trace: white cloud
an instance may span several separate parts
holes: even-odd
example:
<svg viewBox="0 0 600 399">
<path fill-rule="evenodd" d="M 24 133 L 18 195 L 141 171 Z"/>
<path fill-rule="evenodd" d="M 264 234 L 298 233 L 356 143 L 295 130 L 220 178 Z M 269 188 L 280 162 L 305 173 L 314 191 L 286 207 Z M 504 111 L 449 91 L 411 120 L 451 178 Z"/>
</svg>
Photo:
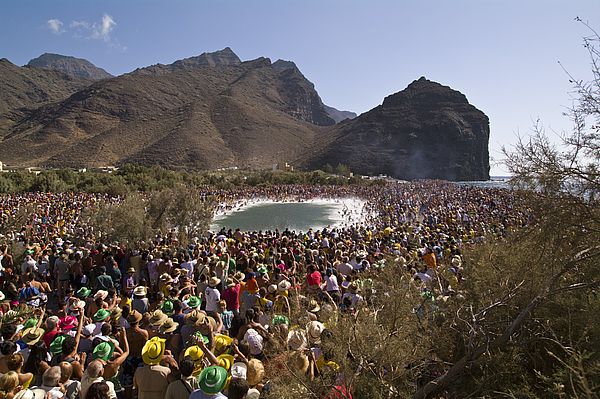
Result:
<svg viewBox="0 0 600 399">
<path fill-rule="evenodd" d="M 69 25 L 70 28 L 74 30 L 77 35 L 88 38 L 102 40 L 108 43 L 112 41 L 111 33 L 116 25 L 117 25 L 113 17 L 107 14 L 104 14 L 100 22 L 91 22 L 84 20 L 73 20 Z"/>
<path fill-rule="evenodd" d="M 59 34 L 63 32 L 62 28 L 63 24 L 60 20 L 56 19 L 51 19 L 47 21 L 47 26 L 50 31 L 55 34 Z"/>
<path fill-rule="evenodd" d="M 66 26 L 60 19 L 49 19 L 46 23 L 46 28 L 53 33 L 58 35 L 67 32 L 71 34 L 73 38 L 82 39 L 87 39 L 103 41 L 110 48 L 123 52 L 127 50 L 126 46 L 120 44 L 119 40 L 113 36 L 113 32 L 117 24 L 115 20 L 111 15 L 104 13 L 99 21 L 91 22 L 87 20 L 73 20 Z"/>
<path fill-rule="evenodd" d="M 108 38 L 110 33 L 114 28 L 116 26 L 116 22 L 114 20 L 110 15 L 106 14 L 104 14 L 102 18 L 102 21 L 100 29 L 100 36 L 104 38 Z"/>
</svg>

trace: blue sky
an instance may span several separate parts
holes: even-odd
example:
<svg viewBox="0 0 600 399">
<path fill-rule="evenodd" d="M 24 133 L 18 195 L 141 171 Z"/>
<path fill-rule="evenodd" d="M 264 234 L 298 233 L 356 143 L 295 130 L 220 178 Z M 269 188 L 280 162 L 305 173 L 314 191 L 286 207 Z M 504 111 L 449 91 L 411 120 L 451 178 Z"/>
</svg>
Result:
<svg viewBox="0 0 600 399">
<path fill-rule="evenodd" d="M 568 78 L 558 61 L 576 78 L 590 78 L 589 63 L 581 38 L 589 32 L 573 19 L 578 16 L 600 30 L 600 0 L 445 0 L 431 1 L 371 0 L 367 1 L 345 0 L 218 0 L 151 0 L 61 1 L 3 0 L 0 4 L 0 55 L 21 66 L 46 51 L 85 58 L 115 75 L 156 63 L 164 63 L 229 46 L 244 60 L 264 57 L 292 60 L 313 83 L 327 105 L 360 113 L 379 105 L 385 96 L 404 89 L 410 82 L 423 76 L 462 91 L 471 103 L 489 115 L 491 124 L 490 153 L 495 160 L 501 159 L 499 148 L 515 142 L 517 134 L 527 135 L 538 117 L 547 129 L 558 131 L 570 128 L 570 123 L 562 114 L 570 103 Z M 494 166 L 491 174 L 503 174 L 502 167 Z"/>
</svg>

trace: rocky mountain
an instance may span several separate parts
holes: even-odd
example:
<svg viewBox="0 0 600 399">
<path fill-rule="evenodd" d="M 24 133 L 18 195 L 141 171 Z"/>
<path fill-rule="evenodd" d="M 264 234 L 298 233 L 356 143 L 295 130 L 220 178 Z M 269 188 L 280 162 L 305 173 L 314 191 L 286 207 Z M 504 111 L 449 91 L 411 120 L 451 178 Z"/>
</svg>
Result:
<svg viewBox="0 0 600 399">
<path fill-rule="evenodd" d="M 172 168 L 207 169 L 230 167 L 270 168 L 273 164 L 287 162 L 303 168 L 321 168 L 325 165 L 347 164 L 356 173 L 378 174 L 383 173 L 402 178 L 484 179 L 489 172 L 487 142 L 489 133 L 487 117 L 467 102 L 462 94 L 447 87 L 422 79 L 412 83 L 407 89 L 386 98 L 382 105 L 353 119 L 344 118 L 339 124 L 333 115 L 342 116 L 348 115 L 324 105 L 314 87 L 292 62 L 279 60 L 273 63 L 267 58 L 242 62 L 230 48 L 213 53 L 206 53 L 167 65 L 155 65 L 113 78 L 95 81 L 75 77 L 53 70 L 18 66 L 0 59 L 0 160 L 9 165 L 63 167 L 93 167 L 128 163 L 157 164 Z"/>
<path fill-rule="evenodd" d="M 17 66 L 6 59 L 0 59 L 0 138 L 16 123 L 24 118 L 33 110 L 43 105 L 62 100 L 67 97 L 90 84 L 90 80 L 68 76 L 58 71 Z"/>
<path fill-rule="evenodd" d="M 40 68 L 60 71 L 71 77 L 82 78 L 92 80 L 99 80 L 114 77 L 102 68 L 97 67 L 87 60 L 63 55 L 49 53 L 45 53 L 40 56 L 29 61 L 27 66 L 34 68 Z"/>
<path fill-rule="evenodd" d="M 384 174 L 402 179 L 430 178 L 452 180 L 489 180 L 489 156 L 488 152 L 489 130 L 489 120 L 485 114 L 470 104 L 462 93 L 422 77 L 412 83 L 404 90 L 385 98 L 383 104 L 353 120 L 343 122 L 330 131 L 323 143 L 305 162 L 306 167 L 320 167 L 325 164 L 336 165 L 340 163 L 345 164 L 356 173 L 371 175 Z"/>
<path fill-rule="evenodd" d="M 349 111 L 341 111 L 336 109 L 336 108 L 325 105 L 324 104 L 324 108 L 330 118 L 331 118 L 337 123 L 338 123 L 347 119 L 352 119 L 356 118 L 357 114 L 353 112 Z"/>
</svg>

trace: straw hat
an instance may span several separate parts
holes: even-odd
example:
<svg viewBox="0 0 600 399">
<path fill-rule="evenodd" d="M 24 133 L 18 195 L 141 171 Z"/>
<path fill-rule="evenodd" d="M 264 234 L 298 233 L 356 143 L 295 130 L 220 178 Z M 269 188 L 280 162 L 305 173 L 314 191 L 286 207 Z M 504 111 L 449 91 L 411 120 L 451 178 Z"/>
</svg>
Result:
<svg viewBox="0 0 600 399">
<path fill-rule="evenodd" d="M 287 346 L 292 350 L 296 351 L 306 349 L 308 346 L 308 342 L 305 330 L 297 329 L 293 329 L 288 332 L 287 341 Z"/>
<path fill-rule="evenodd" d="M 116 307 L 112 309 L 111 309 L 110 313 L 111 315 L 111 319 L 117 321 L 119 320 L 122 314 L 122 310 L 120 307 Z"/>
<path fill-rule="evenodd" d="M 94 296 L 93 299 L 96 300 L 100 298 L 100 299 L 104 300 L 107 298 L 108 294 L 108 292 L 104 290 L 98 290 Z"/>
<path fill-rule="evenodd" d="M 195 325 L 203 334 L 208 335 L 210 334 L 210 330 L 215 331 L 217 326 L 217 324 L 214 318 L 210 316 L 204 316 L 206 317 L 201 318 L 197 321 Z"/>
<path fill-rule="evenodd" d="M 167 318 L 164 322 L 159 328 L 160 332 L 165 334 L 174 332 L 177 328 L 179 324 L 180 323 L 174 322 L 171 318 Z"/>
<path fill-rule="evenodd" d="M 282 292 L 285 291 L 289 290 L 291 287 L 291 283 L 287 280 L 282 280 L 277 286 L 278 291 Z"/>
<path fill-rule="evenodd" d="M 161 282 L 166 283 L 171 283 L 173 282 L 173 278 L 167 273 L 163 273 L 159 278 Z"/>
<path fill-rule="evenodd" d="M 131 267 L 127 269 L 126 272 L 127 273 L 135 273 L 135 268 Z"/>
<path fill-rule="evenodd" d="M 273 284 L 272 284 L 268 286 L 267 290 L 269 293 L 273 293 L 277 292 L 277 285 Z"/>
<path fill-rule="evenodd" d="M 32 328 L 28 328 L 23 331 L 21 340 L 26 344 L 29 346 L 36 344 L 43 336 L 45 334 L 45 330 L 41 328 L 31 327 Z"/>
<path fill-rule="evenodd" d="M 165 321 L 169 317 L 165 314 L 160 310 L 155 310 L 152 314 L 149 320 L 150 325 L 154 326 L 155 327 L 160 327 Z"/>
<path fill-rule="evenodd" d="M 321 340 L 321 334 L 325 327 L 322 322 L 316 321 L 311 321 L 307 324 L 306 328 L 307 336 L 310 343 L 312 343 L 319 344 Z"/>
<path fill-rule="evenodd" d="M 150 365 L 155 365 L 159 364 L 164 354 L 165 348 L 165 339 L 154 337 L 147 341 L 142 349 L 142 359 L 145 364 Z"/>
<path fill-rule="evenodd" d="M 128 314 L 127 321 L 130 323 L 139 323 L 142 319 L 143 318 L 142 314 L 138 311 L 134 309 L 132 310 L 131 310 L 129 316 Z"/>
<path fill-rule="evenodd" d="M 83 310 L 85 307 L 85 302 L 81 300 L 77 299 L 78 300 L 73 301 L 70 307 L 68 308 L 72 311 L 74 311 Z"/>
<path fill-rule="evenodd" d="M 247 381 L 250 386 L 255 386 L 262 382 L 265 375 L 265 371 L 263 363 L 257 359 L 252 359 L 248 362 L 247 371 Z"/>
<path fill-rule="evenodd" d="M 206 317 L 205 313 L 197 309 L 195 309 L 186 314 L 184 318 L 184 319 L 187 324 L 195 325 L 197 322 L 205 317 Z"/>
<path fill-rule="evenodd" d="M 319 312 L 321 308 L 317 301 L 315 299 L 311 299 L 309 302 L 308 311 L 312 313 L 314 313 Z"/>
<path fill-rule="evenodd" d="M 204 393 L 213 395 L 218 393 L 222 391 L 225 387 L 227 382 L 227 371 L 223 367 L 217 366 L 211 366 L 202 370 L 198 378 L 198 383 L 199 387 Z"/>
<path fill-rule="evenodd" d="M 209 281 L 209 286 L 214 287 L 216 287 L 219 283 L 220 285 L 221 280 L 219 278 L 215 277 L 211 277 Z"/>
<path fill-rule="evenodd" d="M 226 287 L 229 288 L 234 287 L 235 285 L 235 283 L 233 279 L 231 278 L 227 278 L 226 281 Z"/>
<path fill-rule="evenodd" d="M 144 286 L 138 286 L 134 289 L 133 294 L 136 296 L 143 296 L 147 295 L 147 288 Z"/>
<path fill-rule="evenodd" d="M 239 271 L 234 274 L 234 279 L 238 281 L 238 282 L 244 280 L 245 276 L 241 271 Z"/>
</svg>

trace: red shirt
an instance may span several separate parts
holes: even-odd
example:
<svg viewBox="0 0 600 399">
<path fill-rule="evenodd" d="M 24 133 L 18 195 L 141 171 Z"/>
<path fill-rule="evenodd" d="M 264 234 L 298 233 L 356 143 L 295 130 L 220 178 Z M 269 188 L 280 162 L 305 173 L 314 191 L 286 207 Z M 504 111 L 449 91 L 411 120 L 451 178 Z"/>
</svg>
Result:
<svg viewBox="0 0 600 399">
<path fill-rule="evenodd" d="M 320 272 L 316 271 L 315 271 L 310 274 L 307 275 L 307 282 L 308 286 L 320 286 L 321 282 L 321 276 Z"/>
<path fill-rule="evenodd" d="M 240 284 L 236 284 L 235 286 L 227 288 L 222 295 L 222 299 L 226 301 L 227 305 L 227 310 L 233 311 L 239 309 L 239 300 Z"/>
<path fill-rule="evenodd" d="M 43 336 L 43 340 L 47 348 L 49 348 L 51 343 L 59 332 L 58 330 L 54 330 L 47 333 Z"/>
</svg>

